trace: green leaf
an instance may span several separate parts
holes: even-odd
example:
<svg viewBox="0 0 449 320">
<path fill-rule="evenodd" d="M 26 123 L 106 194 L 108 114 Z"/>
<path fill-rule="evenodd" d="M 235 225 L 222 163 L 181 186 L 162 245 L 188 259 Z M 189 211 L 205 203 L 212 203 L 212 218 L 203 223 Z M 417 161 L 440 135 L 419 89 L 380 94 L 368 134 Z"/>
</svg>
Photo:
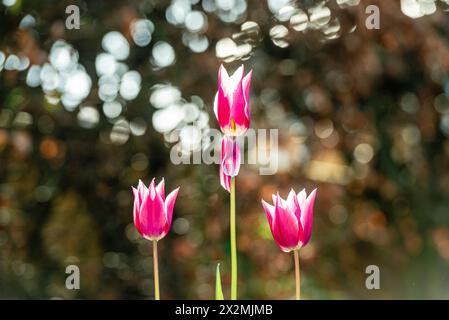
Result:
<svg viewBox="0 0 449 320">
<path fill-rule="evenodd" d="M 215 300 L 224 300 L 221 283 L 220 268 L 220 263 L 218 263 L 216 269 L 216 281 L 215 296 Z"/>
</svg>

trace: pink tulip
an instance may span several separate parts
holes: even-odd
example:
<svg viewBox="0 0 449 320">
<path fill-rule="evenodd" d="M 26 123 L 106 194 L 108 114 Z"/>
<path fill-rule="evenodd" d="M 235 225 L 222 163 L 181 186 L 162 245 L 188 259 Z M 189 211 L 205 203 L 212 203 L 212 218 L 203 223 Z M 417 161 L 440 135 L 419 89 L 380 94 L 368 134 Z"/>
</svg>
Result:
<svg viewBox="0 0 449 320">
<path fill-rule="evenodd" d="M 316 189 L 313 190 L 308 197 L 304 189 L 298 194 L 292 189 L 288 195 L 287 200 L 282 199 L 278 194 L 272 196 L 274 205 L 272 205 L 262 200 L 262 204 L 266 213 L 271 231 L 274 239 L 280 248 L 285 252 L 295 250 L 305 246 L 309 241 L 311 236 L 313 217 L 313 209 L 316 196 Z"/>
<path fill-rule="evenodd" d="M 164 177 L 156 187 L 155 184 L 155 179 L 152 180 L 148 189 L 140 179 L 137 189 L 132 187 L 134 198 L 134 208 L 133 213 L 135 226 L 141 235 L 148 240 L 160 240 L 167 234 L 171 227 L 173 211 L 176 199 L 179 191 L 179 187 L 174 190 L 165 198 L 165 194 Z"/>
<path fill-rule="evenodd" d="M 250 119 L 249 96 L 250 86 L 252 74 L 252 70 L 244 77 L 244 69 L 243 65 L 238 68 L 232 76 L 229 76 L 225 68 L 221 65 L 219 69 L 218 78 L 218 90 L 214 104 L 214 110 L 221 129 L 226 135 L 235 136 L 244 134 L 250 126 Z"/>
<path fill-rule="evenodd" d="M 233 137 L 224 136 L 222 139 L 221 153 L 220 160 L 220 182 L 223 188 L 229 192 L 230 192 L 230 183 L 231 177 L 237 176 L 239 172 L 241 159 L 240 148 L 237 140 Z"/>
</svg>

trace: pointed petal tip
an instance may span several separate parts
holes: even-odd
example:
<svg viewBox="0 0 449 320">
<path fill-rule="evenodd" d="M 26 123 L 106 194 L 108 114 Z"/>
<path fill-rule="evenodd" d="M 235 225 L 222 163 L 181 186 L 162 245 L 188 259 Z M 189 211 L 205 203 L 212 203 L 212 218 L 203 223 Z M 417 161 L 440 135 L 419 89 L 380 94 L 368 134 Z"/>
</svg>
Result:
<svg viewBox="0 0 449 320">
<path fill-rule="evenodd" d="M 308 196 L 308 198 L 312 196 L 312 194 L 314 198 L 315 197 L 317 193 L 318 189 L 319 188 L 316 188 L 312 190 Z"/>
<path fill-rule="evenodd" d="M 298 198 L 301 194 L 306 194 L 306 191 L 304 187 L 300 192 L 297 193 Z"/>
<path fill-rule="evenodd" d="M 246 74 L 245 79 L 247 79 L 249 82 L 251 80 L 253 71 L 252 69 Z"/>
<path fill-rule="evenodd" d="M 226 69 L 222 63 L 221 63 L 219 68 L 218 71 L 218 80 L 221 85 L 222 80 L 226 80 L 223 82 L 227 82 L 226 81 L 229 77 L 228 73 Z"/>
<path fill-rule="evenodd" d="M 317 194 L 317 189 L 319 188 L 316 188 L 308 195 L 307 200 L 308 202 L 309 200 L 312 204 L 312 206 L 315 202 Z"/>
<path fill-rule="evenodd" d="M 175 190 L 174 188 L 170 194 L 176 195 L 176 197 L 179 192 L 180 188 L 180 186 L 179 186 L 175 188 Z"/>
<path fill-rule="evenodd" d="M 274 208 L 274 205 L 273 205 L 269 203 L 263 199 L 261 199 L 262 206 L 263 206 L 265 210 L 266 208 L 270 209 Z"/>
<path fill-rule="evenodd" d="M 281 198 L 279 192 L 279 190 L 276 195 L 276 197 L 275 201 L 277 202 L 275 204 L 277 207 L 279 203 L 280 205 L 281 201 L 280 202 Z"/>
<path fill-rule="evenodd" d="M 155 179 L 154 177 L 151 181 L 151 182 L 148 187 L 149 194 L 151 199 L 153 200 L 158 193 L 157 193 L 155 189 L 156 189 L 155 184 Z"/>
<path fill-rule="evenodd" d="M 140 178 L 137 186 L 137 190 L 142 194 L 144 194 L 148 189 L 144 182 L 143 182 Z"/>
</svg>

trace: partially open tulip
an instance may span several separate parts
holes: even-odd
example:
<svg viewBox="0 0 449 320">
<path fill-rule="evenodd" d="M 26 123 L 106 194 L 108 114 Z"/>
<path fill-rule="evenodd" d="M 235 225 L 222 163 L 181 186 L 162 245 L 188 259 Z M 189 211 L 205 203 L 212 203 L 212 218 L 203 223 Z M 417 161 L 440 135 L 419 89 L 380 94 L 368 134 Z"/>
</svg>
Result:
<svg viewBox="0 0 449 320">
<path fill-rule="evenodd" d="M 296 250 L 306 245 L 309 241 L 311 236 L 313 217 L 313 209 L 316 196 L 316 189 L 311 192 L 308 197 L 304 189 L 297 195 L 292 188 L 286 200 L 282 199 L 278 194 L 272 196 L 274 205 L 272 205 L 262 200 L 262 204 L 266 213 L 271 231 L 274 239 L 280 248 L 285 252 Z"/>
<path fill-rule="evenodd" d="M 239 172 L 241 159 L 240 148 L 237 140 L 233 137 L 224 136 L 222 139 L 222 143 L 220 161 L 220 182 L 223 188 L 230 192 L 230 181 L 232 177 L 236 177 Z"/>
<path fill-rule="evenodd" d="M 179 191 L 179 187 L 174 190 L 165 198 L 165 192 L 164 177 L 156 187 L 154 177 L 148 187 L 148 189 L 140 179 L 137 189 L 132 187 L 134 198 L 134 206 L 133 213 L 135 226 L 139 232 L 144 238 L 153 242 L 153 257 L 154 279 L 154 285 L 155 299 L 160 300 L 159 280 L 158 255 L 157 242 L 167 234 L 171 226 L 174 206 Z"/>
<path fill-rule="evenodd" d="M 174 190 L 165 198 L 165 193 L 164 178 L 156 187 L 154 178 L 148 188 L 140 180 L 137 188 L 132 187 L 134 198 L 134 208 L 133 213 L 135 226 L 141 235 L 148 240 L 159 240 L 167 234 L 171 227 L 173 211 L 176 199 L 179 191 L 179 187 Z"/>
<path fill-rule="evenodd" d="M 214 104 L 214 110 L 221 129 L 226 135 L 235 136 L 244 134 L 250 126 L 250 112 L 249 95 L 252 72 L 251 70 L 245 77 L 244 74 L 244 69 L 243 65 L 236 70 L 232 76 L 229 76 L 225 68 L 221 65 L 219 69 L 218 78 L 218 90 Z"/>
</svg>

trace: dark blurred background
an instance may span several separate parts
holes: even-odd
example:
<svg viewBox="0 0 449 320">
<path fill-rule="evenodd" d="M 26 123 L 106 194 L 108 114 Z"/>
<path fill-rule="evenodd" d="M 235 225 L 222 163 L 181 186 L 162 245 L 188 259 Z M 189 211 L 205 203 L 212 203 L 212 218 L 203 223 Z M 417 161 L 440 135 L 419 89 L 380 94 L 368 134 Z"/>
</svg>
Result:
<svg viewBox="0 0 449 320">
<path fill-rule="evenodd" d="M 229 296 L 230 270 L 228 216 L 229 196 L 219 185 L 217 165 L 174 165 L 170 160 L 171 149 L 188 154 L 208 144 L 207 129 L 217 127 L 212 109 L 219 63 L 234 71 L 241 63 L 254 70 L 251 94 L 252 128 L 279 128 L 279 169 L 276 175 L 260 176 L 257 166 L 243 165 L 237 181 L 237 208 L 240 298 L 291 299 L 294 294 L 293 256 L 282 252 L 273 240 L 259 199 L 269 200 L 278 189 L 283 197 L 291 189 L 319 187 L 311 244 L 301 250 L 302 292 L 305 299 L 449 298 L 449 0 L 361 1 L 357 0 L 301 1 L 278 0 L 62 1 L 0 0 L 0 298 L 128 299 L 153 297 L 151 243 L 141 238 L 132 224 L 132 187 L 141 177 L 147 184 L 152 177 L 165 177 L 167 191 L 181 185 L 171 232 L 159 244 L 162 299 L 214 299 L 215 265 L 221 261 L 225 296 Z M 72 263 L 81 269 L 81 290 L 67 290 L 65 268 Z M 380 268 L 381 290 L 367 290 L 365 268 L 373 264 Z M 380 30 L 367 30 L 365 8 L 374 3 L 380 10 Z M 67 5 L 78 5 L 81 19 L 80 30 L 65 27 Z"/>
</svg>

